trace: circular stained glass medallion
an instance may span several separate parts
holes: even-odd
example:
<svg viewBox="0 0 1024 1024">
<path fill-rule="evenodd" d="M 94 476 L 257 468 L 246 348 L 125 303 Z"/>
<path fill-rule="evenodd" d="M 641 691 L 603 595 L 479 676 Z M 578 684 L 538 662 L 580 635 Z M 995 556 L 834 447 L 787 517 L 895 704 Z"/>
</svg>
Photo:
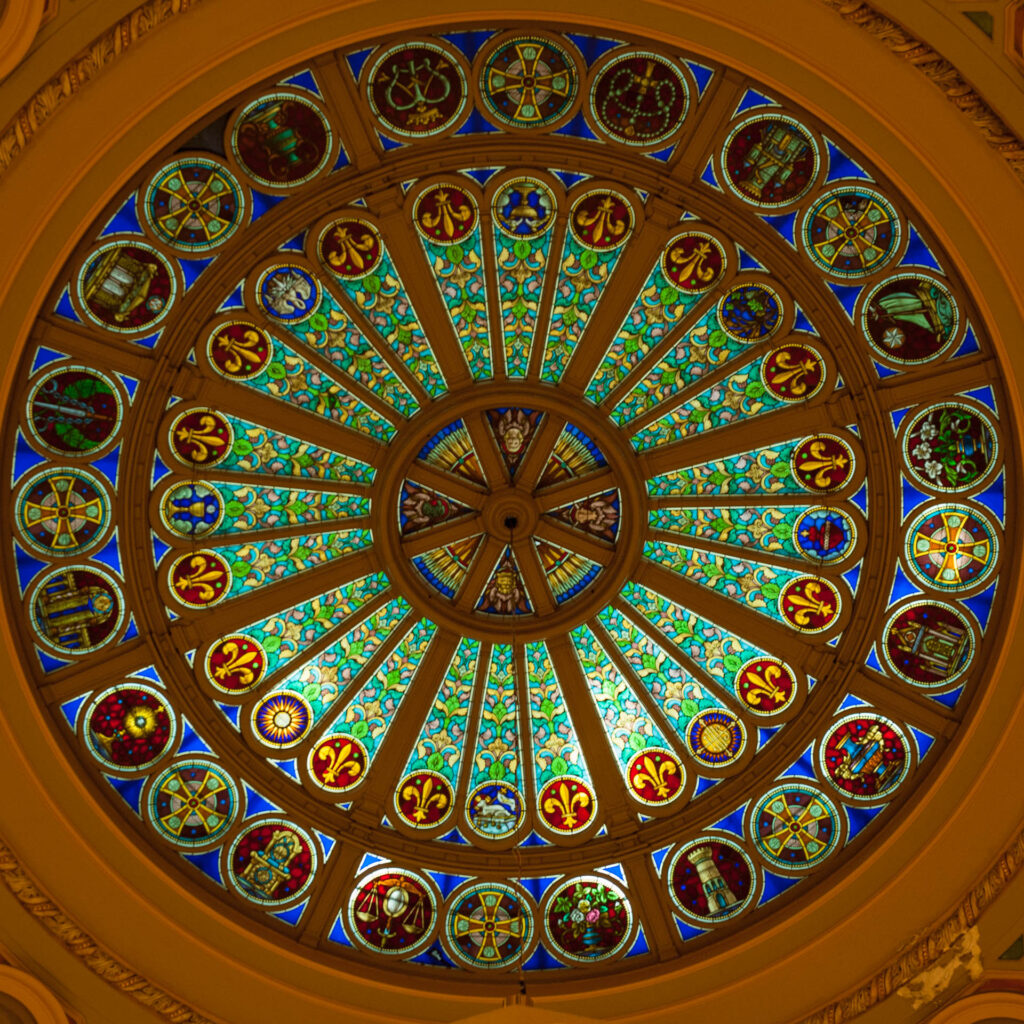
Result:
<svg viewBox="0 0 1024 1024">
<path fill-rule="evenodd" d="M 146 222 L 160 240 L 185 253 L 198 253 L 213 250 L 228 240 L 244 220 L 246 209 L 246 198 L 237 180 L 222 163 L 203 156 L 195 156 L 167 164 L 150 183 L 141 204 Z"/>
<path fill-rule="evenodd" d="M 121 585 L 110 573 L 95 565 L 74 565 L 47 572 L 30 589 L 27 602 L 39 641 L 60 655 L 84 656 L 111 643 L 121 629 L 125 615 L 125 604 Z"/>
<path fill-rule="evenodd" d="M 148 797 L 150 819 L 163 837 L 176 845 L 193 848 L 213 843 L 228 830 L 238 809 L 238 797 L 235 785 L 223 768 L 205 760 L 189 759 L 172 764 L 153 781 Z"/>
<path fill-rule="evenodd" d="M 437 900 L 432 886 L 419 874 L 399 868 L 385 868 L 372 873 L 361 880 L 353 890 L 347 903 L 347 919 L 350 933 L 362 945 L 375 952 L 404 956 L 409 955 L 428 941 L 436 928 Z"/>
<path fill-rule="evenodd" d="M 722 159 L 725 180 L 729 187 L 744 200 L 758 206 L 771 208 L 785 206 L 798 200 L 809 191 L 816 179 L 820 161 L 818 146 L 810 131 L 796 120 L 780 113 L 760 111 L 741 121 L 730 133 L 726 141 Z"/>
<path fill-rule="evenodd" d="M 120 333 L 134 333 L 154 328 L 168 313 L 178 288 L 175 270 L 164 256 L 155 249 L 133 238 L 107 242 L 95 250 L 86 260 L 78 276 L 77 287 L 78 300 L 88 318 L 108 330 Z"/>
<path fill-rule="evenodd" d="M 606 959 L 622 951 L 632 932 L 632 911 L 626 894 L 611 880 L 590 876 L 567 880 L 553 889 L 542 912 L 547 935 L 552 942 L 557 955 L 570 962 L 586 962 Z"/>
<path fill-rule="evenodd" d="M 879 193 L 863 185 L 837 185 L 816 200 L 805 216 L 802 231 L 805 251 L 814 263 L 825 273 L 841 279 L 859 279 L 875 273 L 892 260 L 900 246 L 901 228 L 899 219 L 891 203 Z"/>
<path fill-rule="evenodd" d="M 961 313 L 946 285 L 936 275 L 916 270 L 892 275 L 873 288 L 864 301 L 861 316 L 862 329 L 871 345 L 884 360 L 902 366 L 911 366 L 927 362 L 947 351 L 958 335 Z"/>
<path fill-rule="evenodd" d="M 490 969 L 511 967 L 524 960 L 534 938 L 534 921 L 528 898 L 518 889 L 508 884 L 486 883 L 471 883 L 455 892 L 450 900 L 445 920 L 446 945 L 455 957 L 469 966 Z"/>
<path fill-rule="evenodd" d="M 370 106 L 384 131 L 401 139 L 425 137 L 444 131 L 459 121 L 466 105 L 466 75 L 463 62 L 454 50 L 436 43 L 422 42 L 399 45 L 389 48 L 373 63 L 365 83 Z"/>
<path fill-rule="evenodd" d="M 947 402 L 930 406 L 916 413 L 909 421 L 903 434 L 902 443 L 904 458 L 912 475 L 925 487 L 942 492 L 963 492 L 981 487 L 996 465 L 998 451 L 997 434 L 991 418 L 981 408 L 966 402 L 951 403 Z"/>
<path fill-rule="evenodd" d="M 774 788 L 759 801 L 752 812 L 751 822 L 758 850 L 770 865 L 780 869 L 792 871 L 806 870 L 827 858 L 837 848 L 841 827 L 837 809 L 821 792 L 808 785 L 792 783 Z"/>
<path fill-rule="evenodd" d="M 750 857 L 733 841 L 720 836 L 706 836 L 686 844 L 671 857 L 667 873 L 670 894 L 677 908 L 688 918 L 705 927 L 733 918 L 749 905 L 756 890 L 756 872 Z"/>
<path fill-rule="evenodd" d="M 590 90 L 589 111 L 598 128 L 613 139 L 631 146 L 646 147 L 663 144 L 678 131 L 686 115 L 689 103 L 689 87 L 681 70 L 665 58 L 643 50 L 613 55 L 597 72 Z"/>
<path fill-rule="evenodd" d="M 83 727 L 88 746 L 96 758 L 106 766 L 115 770 L 132 772 L 142 770 L 157 762 L 168 749 L 175 735 L 175 717 L 164 695 L 147 685 L 128 680 L 123 684 L 104 691 L 91 704 L 85 714 Z"/>
<path fill-rule="evenodd" d="M 890 720 L 870 713 L 865 710 L 845 716 L 829 728 L 824 740 L 819 746 L 819 756 L 825 775 L 842 795 L 859 800 L 868 800 L 888 796 L 905 778 L 910 766 L 909 742 L 902 729 Z"/>
<path fill-rule="evenodd" d="M 36 379 L 29 396 L 26 419 L 30 437 L 46 451 L 69 457 L 95 457 L 108 447 L 119 431 L 124 411 L 124 403 L 118 385 L 106 374 L 84 367 L 66 365 L 46 372 Z"/>
<path fill-rule="evenodd" d="M 524 129 L 550 126 L 565 119 L 574 107 L 579 87 L 579 73 L 570 51 L 571 44 L 547 36 L 517 35 L 503 40 L 486 52 L 481 63 L 480 88 L 487 112 L 503 126 Z"/>
<path fill-rule="evenodd" d="M 325 116 L 312 101 L 296 93 L 276 92 L 261 97 L 248 105 L 238 114 L 231 131 L 231 148 L 241 167 L 260 185 L 277 188 L 291 188 L 311 179 L 326 166 L 332 150 L 332 132 Z"/>
<path fill-rule="evenodd" d="M 15 501 L 17 523 L 21 537 L 29 547 L 42 554 L 62 556 L 78 556 L 96 546 L 103 538 L 111 521 L 112 511 L 107 489 L 97 476 L 81 468 L 46 469 L 30 477 L 22 486 Z"/>
<path fill-rule="evenodd" d="M 890 617 L 883 631 L 882 653 L 891 669 L 898 675 L 916 685 L 928 687 L 945 687 L 957 681 L 969 666 L 975 650 L 977 632 L 966 610 L 942 602 L 918 600 L 906 603 Z"/>
<path fill-rule="evenodd" d="M 915 686 L 940 696 L 949 736 L 987 685 L 1010 591 L 978 594 L 1015 555 L 1016 447 L 1003 436 L 1015 415 L 980 317 L 925 211 L 912 207 L 862 155 L 830 131 L 829 160 L 858 162 L 875 181 L 823 183 L 818 120 L 784 103 L 683 127 L 709 115 L 699 59 L 653 59 L 641 42 L 610 47 L 582 35 L 473 35 L 452 29 L 444 38 L 367 41 L 368 50 L 335 54 L 342 76 L 360 77 L 343 111 L 322 63 L 243 98 L 226 114 L 228 159 L 194 147 L 215 132 L 191 130 L 76 240 L 15 372 L 23 394 L 10 407 L 14 568 L 6 581 L 23 664 L 54 720 L 75 719 L 77 752 L 98 789 L 140 794 L 141 839 L 217 857 L 234 908 L 287 947 L 293 923 L 317 953 L 416 974 L 402 959 L 449 965 L 449 980 L 489 963 L 560 980 L 551 962 L 611 972 L 650 969 L 655 955 L 631 937 L 699 928 L 681 956 L 814 888 L 816 880 L 762 896 L 762 867 L 801 879 L 855 858 L 830 854 L 883 832 L 847 828 L 847 809 L 863 799 L 893 816 L 917 779 Z M 957 589 L 944 588 L 931 551 L 892 552 L 907 526 L 949 544 L 923 516 L 962 509 L 990 527 L 991 555 L 975 568 L 979 535 L 956 539 Z M 687 837 L 663 863 L 660 902 L 623 849 L 666 850 L 665 836 Z M 769 214 L 801 204 L 796 241 L 813 256 L 786 258 Z M 877 708 L 842 706 L 852 663 L 873 678 Z M 473 89 L 485 67 L 505 76 L 471 120 L 465 67 L 474 59 Z M 711 169 L 725 192 L 695 181 L 682 202 L 670 161 Z M 946 276 L 911 263 L 900 235 L 909 222 Z M 817 749 L 795 779 L 778 756 L 759 756 L 779 735 L 791 751 Z M 374 186 L 349 137 L 356 113 L 370 127 Z M 145 237 L 104 234 L 122 208 L 139 210 Z M 902 478 L 933 497 L 902 524 Z M 248 220 L 249 190 L 295 189 Z M 926 595 L 891 602 L 900 567 Z M 947 361 L 972 322 L 978 357 Z M 190 858 L 179 867 L 215 903 L 218 897 Z M 187 256 L 217 246 L 197 283 Z M 104 296 L 96 311 L 83 305 L 79 277 Z M 162 270 L 180 297 L 157 310 Z M 600 85 L 578 118 L 579 81 Z M 876 386 L 878 365 L 914 370 Z M 89 732 L 94 700 L 116 698 Z M 476 971 L 475 985 L 502 984 L 501 972 Z M 202 797 L 206 760 L 221 780 Z M 227 804 L 232 783 L 251 814 Z"/>
<path fill-rule="evenodd" d="M 942 505 L 929 508 L 914 519 L 907 528 L 905 546 L 906 559 L 912 574 L 926 585 L 947 592 L 969 590 L 983 583 L 991 574 L 995 566 L 998 550 L 998 539 L 995 527 L 981 512 L 962 505 Z"/>
</svg>

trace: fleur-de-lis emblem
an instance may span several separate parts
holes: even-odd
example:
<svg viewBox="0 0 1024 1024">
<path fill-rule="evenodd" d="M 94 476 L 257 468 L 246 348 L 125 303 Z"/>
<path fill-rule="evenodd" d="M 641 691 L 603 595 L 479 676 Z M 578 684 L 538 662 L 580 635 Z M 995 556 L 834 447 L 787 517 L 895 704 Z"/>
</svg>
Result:
<svg viewBox="0 0 1024 1024">
<path fill-rule="evenodd" d="M 329 744 L 321 746 L 316 755 L 317 760 L 327 765 L 322 774 L 322 780 L 325 784 L 333 786 L 350 786 L 359 778 L 363 771 L 363 765 L 360 752 L 352 741 L 346 741 L 338 747 Z"/>
<path fill-rule="evenodd" d="M 175 574 L 174 587 L 183 595 L 194 589 L 198 601 L 204 603 L 210 602 L 218 595 L 219 589 L 212 584 L 218 583 L 223 584 L 225 577 L 225 571 L 218 561 L 204 554 L 195 554 L 188 562 L 190 572 L 186 574 Z"/>
<path fill-rule="evenodd" d="M 800 471 L 809 471 L 815 473 L 811 482 L 816 488 L 825 489 L 831 486 L 833 473 L 844 473 L 849 464 L 849 458 L 843 453 L 828 455 L 828 442 L 821 440 L 814 440 L 808 446 L 809 458 L 802 460 L 799 464 Z"/>
<path fill-rule="evenodd" d="M 760 675 L 753 667 L 748 669 L 743 673 L 748 684 L 743 690 L 743 695 L 748 704 L 756 706 L 759 699 L 764 698 L 773 702 L 778 706 L 786 702 L 788 692 L 777 684 L 779 680 L 785 677 L 780 665 L 768 664 Z"/>
<path fill-rule="evenodd" d="M 788 592 L 785 596 L 786 605 L 800 609 L 793 614 L 793 619 L 797 625 L 804 626 L 810 625 L 812 616 L 828 620 L 833 616 L 835 610 L 834 605 L 829 603 L 822 584 L 815 580 L 809 580 L 803 585 L 802 592 L 795 590 Z"/>
<path fill-rule="evenodd" d="M 657 763 L 648 755 L 641 759 L 641 770 L 634 773 L 633 779 L 637 787 L 648 785 L 654 788 L 659 799 L 666 799 L 671 793 L 671 785 L 668 780 L 678 776 L 678 767 L 673 761 L 665 759 Z"/>
<path fill-rule="evenodd" d="M 227 353 L 228 357 L 223 364 L 223 368 L 227 373 L 234 374 L 242 370 L 246 361 L 257 365 L 262 362 L 264 354 L 263 350 L 264 338 L 257 330 L 250 328 L 243 331 L 240 338 L 226 331 L 218 335 L 216 341 L 217 348 Z"/>
<path fill-rule="evenodd" d="M 442 811 L 448 806 L 449 800 L 448 794 L 437 784 L 434 778 L 429 776 L 424 779 L 415 779 L 401 788 L 401 799 L 414 805 L 409 809 L 409 814 L 417 823 L 421 823 L 429 816 L 431 807 L 436 807 L 437 811 Z"/>
<path fill-rule="evenodd" d="M 545 815 L 560 815 L 564 829 L 571 830 L 576 827 L 578 818 L 590 805 L 591 799 L 588 793 L 581 788 L 571 792 L 567 783 L 563 780 L 543 801 L 543 811 Z"/>
<path fill-rule="evenodd" d="M 213 671 L 216 678 L 222 681 L 232 676 L 237 676 L 239 685 L 245 687 L 252 685 L 256 678 L 252 663 L 261 661 L 259 652 L 254 649 L 244 652 L 236 641 L 227 641 L 219 647 L 226 660 L 214 667 Z"/>
<path fill-rule="evenodd" d="M 375 260 L 373 255 L 376 245 L 376 240 L 371 232 L 364 230 L 361 235 L 357 235 L 352 226 L 347 224 L 341 224 L 330 234 L 335 247 L 328 250 L 326 255 L 328 261 L 332 267 L 361 272 L 369 269 L 369 264 Z M 363 256 L 368 253 L 368 258 Z"/>
<path fill-rule="evenodd" d="M 420 220 L 423 227 L 431 231 L 440 225 L 443 238 L 452 238 L 468 227 L 473 217 L 473 209 L 463 202 L 456 206 L 450 192 L 443 188 L 438 188 L 433 194 L 436 210 L 433 214 L 425 210 L 420 216 Z"/>
<path fill-rule="evenodd" d="M 611 196 L 606 194 L 600 201 L 592 213 L 584 209 L 579 209 L 576 214 L 576 223 L 579 228 L 592 228 L 589 241 L 594 245 L 609 244 L 624 235 L 628 225 L 626 219 L 615 218 L 615 199 Z"/>
<path fill-rule="evenodd" d="M 212 415 L 204 414 L 200 418 L 198 427 L 182 427 L 177 430 L 175 437 L 182 446 L 191 446 L 191 457 L 194 462 L 201 463 L 206 462 L 213 453 L 211 449 L 221 449 L 227 444 L 226 439 L 216 435 L 217 421 Z"/>
<path fill-rule="evenodd" d="M 807 392 L 809 385 L 807 376 L 815 376 L 819 365 L 816 359 L 808 353 L 807 357 L 795 361 L 790 351 L 784 350 L 775 354 L 773 370 L 782 372 L 773 372 L 771 378 L 772 390 L 779 390 L 781 385 L 789 384 L 789 393 L 793 396 L 802 396 Z"/>
<path fill-rule="evenodd" d="M 689 254 L 685 245 L 674 246 L 669 252 L 669 263 L 673 265 L 676 278 L 686 280 L 695 279 L 705 283 L 712 281 L 715 275 L 715 268 L 708 265 L 713 249 L 711 241 L 701 241 Z"/>
</svg>

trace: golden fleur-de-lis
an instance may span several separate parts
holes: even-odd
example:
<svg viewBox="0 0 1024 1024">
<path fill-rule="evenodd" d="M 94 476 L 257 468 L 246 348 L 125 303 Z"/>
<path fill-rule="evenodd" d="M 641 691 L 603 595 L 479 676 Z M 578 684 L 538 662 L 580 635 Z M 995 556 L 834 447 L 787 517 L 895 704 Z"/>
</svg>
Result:
<svg viewBox="0 0 1024 1024">
<path fill-rule="evenodd" d="M 610 196 L 605 196 L 600 202 L 592 214 L 582 209 L 576 213 L 576 223 L 580 228 L 593 227 L 590 241 L 594 244 L 599 244 L 605 240 L 610 242 L 623 235 L 627 228 L 626 220 L 614 218 L 615 200 Z"/>
<path fill-rule="evenodd" d="M 339 226 L 334 231 L 331 237 L 337 248 L 330 249 L 327 254 L 328 263 L 337 268 L 341 268 L 349 264 L 358 271 L 363 270 L 367 264 L 362 254 L 372 252 L 375 246 L 375 239 L 371 233 L 365 231 L 360 237 L 356 237 L 348 226 Z"/>
<path fill-rule="evenodd" d="M 217 421 L 213 416 L 206 414 L 200 417 L 199 426 L 192 428 L 180 428 L 176 433 L 176 438 L 183 446 L 189 444 L 192 448 L 191 456 L 194 462 L 205 462 L 209 457 L 213 448 L 222 448 L 227 444 L 226 439 L 214 433 L 217 427 Z"/>
<path fill-rule="evenodd" d="M 804 585 L 802 594 L 797 592 L 787 593 L 785 599 L 786 603 L 799 609 L 794 616 L 794 621 L 801 626 L 809 625 L 812 614 L 827 619 L 832 617 L 834 609 L 823 595 L 822 585 L 817 581 L 811 580 Z"/>
<path fill-rule="evenodd" d="M 785 702 L 786 692 L 776 682 L 783 677 L 783 672 L 780 666 L 773 664 L 769 664 L 761 675 L 753 669 L 747 669 L 744 674 L 750 685 L 743 691 L 743 695 L 748 704 L 756 705 L 758 698 L 764 697 L 779 705 Z"/>
<path fill-rule="evenodd" d="M 415 805 L 412 809 L 411 813 L 416 822 L 423 822 L 429 813 L 431 806 L 436 806 L 439 811 L 444 809 L 448 803 L 448 795 L 439 787 L 435 787 L 435 780 L 429 777 L 418 784 L 413 781 L 402 788 L 401 799 L 411 801 Z"/>
<path fill-rule="evenodd" d="M 203 602 L 211 601 L 217 594 L 217 590 L 212 584 L 216 582 L 223 582 L 225 575 L 223 568 L 218 564 L 212 561 L 205 555 L 197 554 L 190 559 L 188 564 L 191 570 L 189 574 L 176 579 L 174 585 L 180 592 L 184 593 L 191 589 L 195 589 L 198 593 L 198 599 Z"/>
<path fill-rule="evenodd" d="M 259 332 L 253 329 L 248 329 L 243 332 L 242 338 L 237 338 L 225 332 L 219 335 L 216 340 L 217 348 L 228 353 L 229 358 L 224 362 L 224 369 L 229 373 L 238 373 L 242 368 L 246 359 L 258 364 L 261 358 L 260 349 L 263 339 Z"/>
<path fill-rule="evenodd" d="M 772 383 L 776 385 L 789 383 L 791 393 L 796 396 L 804 395 L 809 387 L 805 379 L 810 374 L 814 373 L 818 365 L 816 360 L 810 356 L 794 363 L 789 352 L 783 350 L 775 357 L 775 366 L 783 372 L 772 376 Z"/>
<path fill-rule="evenodd" d="M 242 652 L 240 645 L 233 641 L 227 641 L 220 647 L 227 660 L 214 668 L 214 675 L 221 680 L 237 674 L 240 685 L 245 686 L 251 685 L 256 677 L 250 666 L 260 658 L 256 650 Z"/>
<path fill-rule="evenodd" d="M 646 783 L 654 788 L 658 797 L 664 799 L 669 795 L 670 787 L 668 780 L 678 775 L 678 768 L 673 761 L 666 759 L 657 764 L 648 754 L 641 759 L 642 769 L 634 774 L 634 782 L 638 788 Z"/>
<path fill-rule="evenodd" d="M 579 812 L 585 810 L 590 804 L 590 798 L 588 794 L 580 789 L 571 794 L 567 783 L 563 781 L 558 786 L 555 794 L 550 795 L 543 801 L 543 810 L 545 814 L 561 813 L 565 829 L 572 830 L 576 825 Z"/>
<path fill-rule="evenodd" d="M 694 278 L 705 283 L 709 282 L 715 277 L 715 271 L 713 267 L 707 266 L 712 250 L 712 244 L 708 241 L 702 241 L 691 253 L 687 254 L 684 246 L 676 246 L 669 251 L 669 262 L 678 268 L 678 276 L 682 278 Z"/>
<path fill-rule="evenodd" d="M 827 442 L 820 440 L 815 440 L 809 446 L 810 457 L 800 463 L 800 470 L 816 471 L 812 482 L 815 487 L 826 488 L 831 485 L 831 476 L 833 472 L 845 470 L 849 460 L 845 454 L 827 455 Z"/>
<path fill-rule="evenodd" d="M 436 213 L 424 212 L 421 217 L 422 224 L 428 229 L 433 229 L 440 224 L 445 237 L 450 237 L 454 235 L 460 226 L 470 221 L 473 215 L 473 210 L 463 203 L 456 208 L 453 203 L 449 192 L 440 188 L 435 194 L 436 208 Z"/>
<path fill-rule="evenodd" d="M 341 776 L 349 776 L 348 785 L 350 785 L 361 775 L 363 768 L 361 761 L 356 754 L 354 744 L 348 741 L 338 748 L 329 745 L 321 747 L 317 754 L 317 759 L 329 765 L 324 772 L 323 781 L 331 785 L 336 784 Z"/>
</svg>

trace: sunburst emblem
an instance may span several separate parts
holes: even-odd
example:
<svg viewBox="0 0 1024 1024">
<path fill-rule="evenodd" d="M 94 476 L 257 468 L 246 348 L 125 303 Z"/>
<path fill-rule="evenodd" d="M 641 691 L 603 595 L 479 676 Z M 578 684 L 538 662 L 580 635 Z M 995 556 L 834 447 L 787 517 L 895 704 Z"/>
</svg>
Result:
<svg viewBox="0 0 1024 1024">
<path fill-rule="evenodd" d="M 309 705 L 299 694 L 288 692 L 283 692 L 270 695 L 258 704 L 253 713 L 253 722 L 255 730 L 264 742 L 279 747 L 290 746 L 298 742 L 304 737 L 311 725 L 312 715 Z"/>
</svg>

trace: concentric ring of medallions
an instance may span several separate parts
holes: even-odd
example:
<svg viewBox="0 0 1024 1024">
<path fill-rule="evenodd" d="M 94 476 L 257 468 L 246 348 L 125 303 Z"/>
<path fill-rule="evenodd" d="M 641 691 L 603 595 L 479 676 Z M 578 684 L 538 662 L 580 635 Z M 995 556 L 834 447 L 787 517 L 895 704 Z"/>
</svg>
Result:
<svg viewBox="0 0 1024 1024">
<path fill-rule="evenodd" d="M 762 879 L 826 874 L 874 811 L 896 815 L 975 694 L 1000 606 L 992 588 L 1014 537 L 1002 531 L 1015 456 L 1000 435 L 1009 414 L 977 315 L 927 225 L 882 179 L 843 178 L 861 158 L 807 114 L 770 105 L 757 85 L 704 142 L 685 135 L 708 96 L 698 62 L 670 61 L 688 85 L 688 107 L 671 133 L 640 147 L 601 128 L 585 88 L 533 130 L 518 105 L 509 125 L 476 94 L 482 68 L 510 39 L 476 36 L 474 56 L 456 32 L 436 39 L 398 39 L 336 61 L 369 131 L 356 147 L 320 66 L 242 97 L 224 120 L 228 171 L 260 216 L 217 239 L 217 261 L 203 270 L 148 224 L 128 235 L 118 211 L 136 209 L 170 164 L 150 164 L 79 244 L 21 369 L 26 396 L 12 448 L 16 497 L 53 472 L 91 474 L 110 495 L 109 524 L 62 553 L 15 532 L 26 660 L 63 731 L 70 722 L 96 787 L 117 787 L 120 813 L 141 786 L 139 813 L 164 851 L 199 850 L 187 878 L 277 931 L 333 919 L 317 949 L 369 963 L 406 958 L 473 969 L 446 931 L 459 894 L 511 887 L 537 912 L 531 948 L 496 959 L 546 976 L 552 958 L 587 975 L 653 962 L 635 935 L 679 927 L 690 948 L 710 941 L 715 924 L 779 898 Z M 989 563 L 951 588 L 900 553 L 925 510 L 960 508 L 983 519 L 994 542 Z M 581 83 L 615 85 L 615 129 L 633 117 L 622 69 L 645 76 L 646 42 L 611 47 L 585 70 L 573 38 L 551 35 Z M 415 566 L 415 559 L 466 540 L 481 537 L 450 597 Z M 213 800 L 191 808 L 168 791 L 208 758 L 224 775 Z M 574 592 L 538 554 L 537 538 L 601 567 Z M 419 457 L 460 420 L 478 465 Z M 221 164 L 196 134 L 176 158 Z M 658 867 L 656 898 L 623 844 Z M 275 204 L 256 193 L 288 189 L 301 200 Z M 477 608 L 493 580 L 499 601 Z M 506 546 L 517 564 L 500 576 Z"/>
</svg>

